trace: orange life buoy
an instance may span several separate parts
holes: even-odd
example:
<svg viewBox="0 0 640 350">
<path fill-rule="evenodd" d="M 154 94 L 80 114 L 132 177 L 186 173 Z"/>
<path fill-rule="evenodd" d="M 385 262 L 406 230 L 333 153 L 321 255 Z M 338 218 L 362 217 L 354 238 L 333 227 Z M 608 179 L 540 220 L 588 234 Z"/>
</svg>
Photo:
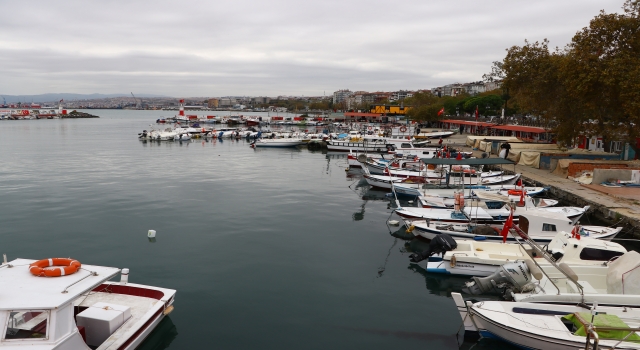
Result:
<svg viewBox="0 0 640 350">
<path fill-rule="evenodd" d="M 513 189 L 515 190 L 508 190 L 508 194 L 511 195 L 520 195 L 522 194 L 522 190 L 517 190 Z"/>
<path fill-rule="evenodd" d="M 78 271 L 82 264 L 77 260 L 66 258 L 50 258 L 37 261 L 29 265 L 29 271 L 34 275 L 40 277 L 58 277 L 72 274 Z"/>
<path fill-rule="evenodd" d="M 402 126 L 401 128 L 400 126 L 400 131 L 402 132 L 406 132 L 407 130 L 406 126 Z"/>
<path fill-rule="evenodd" d="M 368 130 L 373 130 L 373 128 L 374 127 L 370 126 L 369 125 Z"/>
</svg>

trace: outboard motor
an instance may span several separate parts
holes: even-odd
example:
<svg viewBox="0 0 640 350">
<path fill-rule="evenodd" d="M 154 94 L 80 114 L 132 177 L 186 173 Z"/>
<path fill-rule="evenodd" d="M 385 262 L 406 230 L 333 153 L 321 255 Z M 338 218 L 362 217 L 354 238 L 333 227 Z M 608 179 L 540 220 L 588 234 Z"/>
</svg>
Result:
<svg viewBox="0 0 640 350">
<path fill-rule="evenodd" d="M 457 248 L 457 243 L 449 234 L 443 233 L 437 236 L 431 240 L 430 244 L 427 250 L 426 250 L 421 253 L 414 253 L 409 256 L 411 262 L 419 262 L 426 259 L 435 254 L 438 254 L 453 250 Z"/>
<path fill-rule="evenodd" d="M 504 294 L 505 299 L 510 299 L 512 292 L 528 292 L 536 288 L 532 282 L 533 276 L 540 280 L 542 277 L 542 273 L 532 261 L 526 260 L 518 260 L 513 262 L 502 265 L 496 272 L 489 276 L 485 277 L 473 277 L 472 280 L 466 283 L 465 292 L 477 295 L 491 293 Z"/>
<path fill-rule="evenodd" d="M 221 139 L 224 133 L 225 132 L 221 131 L 218 136 L 219 139 Z"/>
</svg>

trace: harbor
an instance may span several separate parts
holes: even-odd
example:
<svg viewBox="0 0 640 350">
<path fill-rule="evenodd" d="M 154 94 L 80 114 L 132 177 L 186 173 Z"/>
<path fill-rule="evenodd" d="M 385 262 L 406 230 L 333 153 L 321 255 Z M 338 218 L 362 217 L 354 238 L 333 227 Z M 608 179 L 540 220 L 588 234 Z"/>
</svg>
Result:
<svg viewBox="0 0 640 350">
<path fill-rule="evenodd" d="M 368 131 L 384 132 L 384 125 L 365 123 L 337 126 L 313 126 L 319 148 L 310 147 L 310 139 L 292 147 L 251 147 L 256 138 L 244 135 L 164 141 L 139 139 L 141 129 L 170 127 L 154 123 L 158 115 L 152 111 L 95 111 L 100 119 L 63 119 L 44 124 L 21 120 L 1 124 L 3 146 L 12 145 L 16 153 L 3 155 L 1 185 L 8 197 L 2 209 L 7 221 L 1 236 L 12 249 L 7 259 L 22 257 L 71 256 L 84 264 L 113 266 L 115 253 L 119 256 L 118 266 L 129 269 L 128 283 L 175 289 L 174 311 L 165 317 L 141 348 L 156 349 L 198 347 L 208 344 L 208 333 L 222 340 L 220 348 L 257 347 L 263 340 L 286 348 L 312 340 L 319 347 L 353 347 L 432 346 L 442 349 L 512 349 L 498 339 L 464 337 L 453 294 L 464 293 L 469 277 L 437 273 L 424 261 L 412 262 L 412 255 L 427 252 L 431 243 L 424 235 L 441 224 L 413 222 L 407 225 L 393 226 L 407 219 L 397 215 L 400 210 L 421 210 L 422 203 L 452 211 L 454 199 L 423 198 L 424 203 L 411 196 L 393 196 L 394 190 L 370 186 L 360 157 L 350 158 L 351 151 L 329 151 L 326 146 L 337 135 L 385 138 Z M 452 133 L 443 138 L 409 140 L 405 137 L 393 140 L 395 152 L 420 152 L 397 164 L 408 170 L 421 162 L 449 155 L 449 162 L 501 162 L 484 177 L 450 177 L 450 184 L 465 182 L 464 208 L 474 208 L 477 200 L 466 194 L 481 184 L 488 200 L 520 201 L 522 195 L 505 193 L 519 188 L 510 172 L 515 170 L 535 200 L 515 210 L 529 221 L 529 231 L 534 237 L 534 214 L 558 221 L 555 225 L 563 231 L 562 215 L 552 213 L 555 206 L 573 206 L 583 231 L 595 237 L 608 226 L 621 227 L 612 240 L 633 251 L 635 230 L 615 216 L 609 221 L 595 207 L 609 205 L 604 199 L 583 197 L 590 207 L 585 213 L 578 199 L 565 198 L 554 187 L 578 193 L 579 184 L 567 179 L 554 179 L 543 170 L 517 165 L 493 155 L 486 157 L 466 144 L 467 134 Z M 304 134 L 299 126 L 257 125 L 256 129 L 293 137 L 270 140 L 294 140 L 293 133 Z M 484 218 L 489 226 L 502 227 L 509 214 L 501 209 L 481 209 L 497 216 Z M 9 167 L 9 157 L 26 157 L 46 145 L 46 153 L 28 158 L 32 160 Z M 259 329 L 257 339 L 240 336 L 247 327 Z M 46 181 L 31 170 L 35 166 L 48 169 Z M 484 185 L 491 177 L 509 182 L 494 187 Z M 441 129 L 423 128 L 419 134 L 438 134 Z M 502 237 L 493 230 L 483 242 Z M 389 126 L 390 134 L 401 132 L 401 126 Z M 78 244 L 57 242 L 61 235 Z M 436 171 L 430 181 L 444 181 Z M 383 153 L 365 151 L 368 159 Z M 488 300 L 500 300 L 499 295 L 487 295 Z M 33 247 L 33 240 L 48 243 Z M 206 128 L 225 128 L 218 124 Z M 439 314 L 437 319 L 424 315 Z M 31 220 L 35 212 L 40 220 Z"/>
</svg>

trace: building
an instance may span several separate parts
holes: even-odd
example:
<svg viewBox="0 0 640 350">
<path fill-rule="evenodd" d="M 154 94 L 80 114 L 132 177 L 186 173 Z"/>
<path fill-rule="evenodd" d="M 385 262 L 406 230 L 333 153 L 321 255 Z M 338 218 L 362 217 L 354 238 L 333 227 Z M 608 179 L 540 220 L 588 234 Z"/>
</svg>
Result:
<svg viewBox="0 0 640 350">
<path fill-rule="evenodd" d="M 333 103 L 334 105 L 342 102 L 346 102 L 348 97 L 352 95 L 351 91 L 347 89 L 342 89 L 344 90 L 339 90 L 334 92 L 333 95 Z"/>
<path fill-rule="evenodd" d="M 219 100 L 215 98 L 210 98 L 207 104 L 208 108 L 218 108 L 219 104 Z"/>
<path fill-rule="evenodd" d="M 413 96 L 414 92 L 412 91 L 398 90 L 400 91 L 392 92 L 389 97 L 389 102 L 400 101 Z"/>
<path fill-rule="evenodd" d="M 465 90 L 469 95 L 473 96 L 477 95 L 486 91 L 486 87 L 484 82 L 480 81 L 476 82 L 475 82 L 463 84 L 463 86 Z"/>
<path fill-rule="evenodd" d="M 378 104 L 371 107 L 370 113 L 373 113 L 381 115 L 405 115 L 407 111 L 411 109 L 411 106 L 389 105 L 382 105 Z"/>
</svg>

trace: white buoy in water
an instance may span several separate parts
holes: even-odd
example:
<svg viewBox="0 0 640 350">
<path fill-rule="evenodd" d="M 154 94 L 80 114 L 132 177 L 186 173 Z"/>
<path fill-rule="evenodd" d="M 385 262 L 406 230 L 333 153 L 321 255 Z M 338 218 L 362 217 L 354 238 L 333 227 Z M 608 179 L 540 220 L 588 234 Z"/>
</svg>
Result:
<svg viewBox="0 0 640 350">
<path fill-rule="evenodd" d="M 149 230 L 148 233 L 148 238 L 155 238 L 156 234 L 156 231 L 154 230 Z"/>
<path fill-rule="evenodd" d="M 389 223 L 390 225 L 397 226 L 399 225 L 399 221 L 395 220 L 390 220 Z"/>
</svg>

